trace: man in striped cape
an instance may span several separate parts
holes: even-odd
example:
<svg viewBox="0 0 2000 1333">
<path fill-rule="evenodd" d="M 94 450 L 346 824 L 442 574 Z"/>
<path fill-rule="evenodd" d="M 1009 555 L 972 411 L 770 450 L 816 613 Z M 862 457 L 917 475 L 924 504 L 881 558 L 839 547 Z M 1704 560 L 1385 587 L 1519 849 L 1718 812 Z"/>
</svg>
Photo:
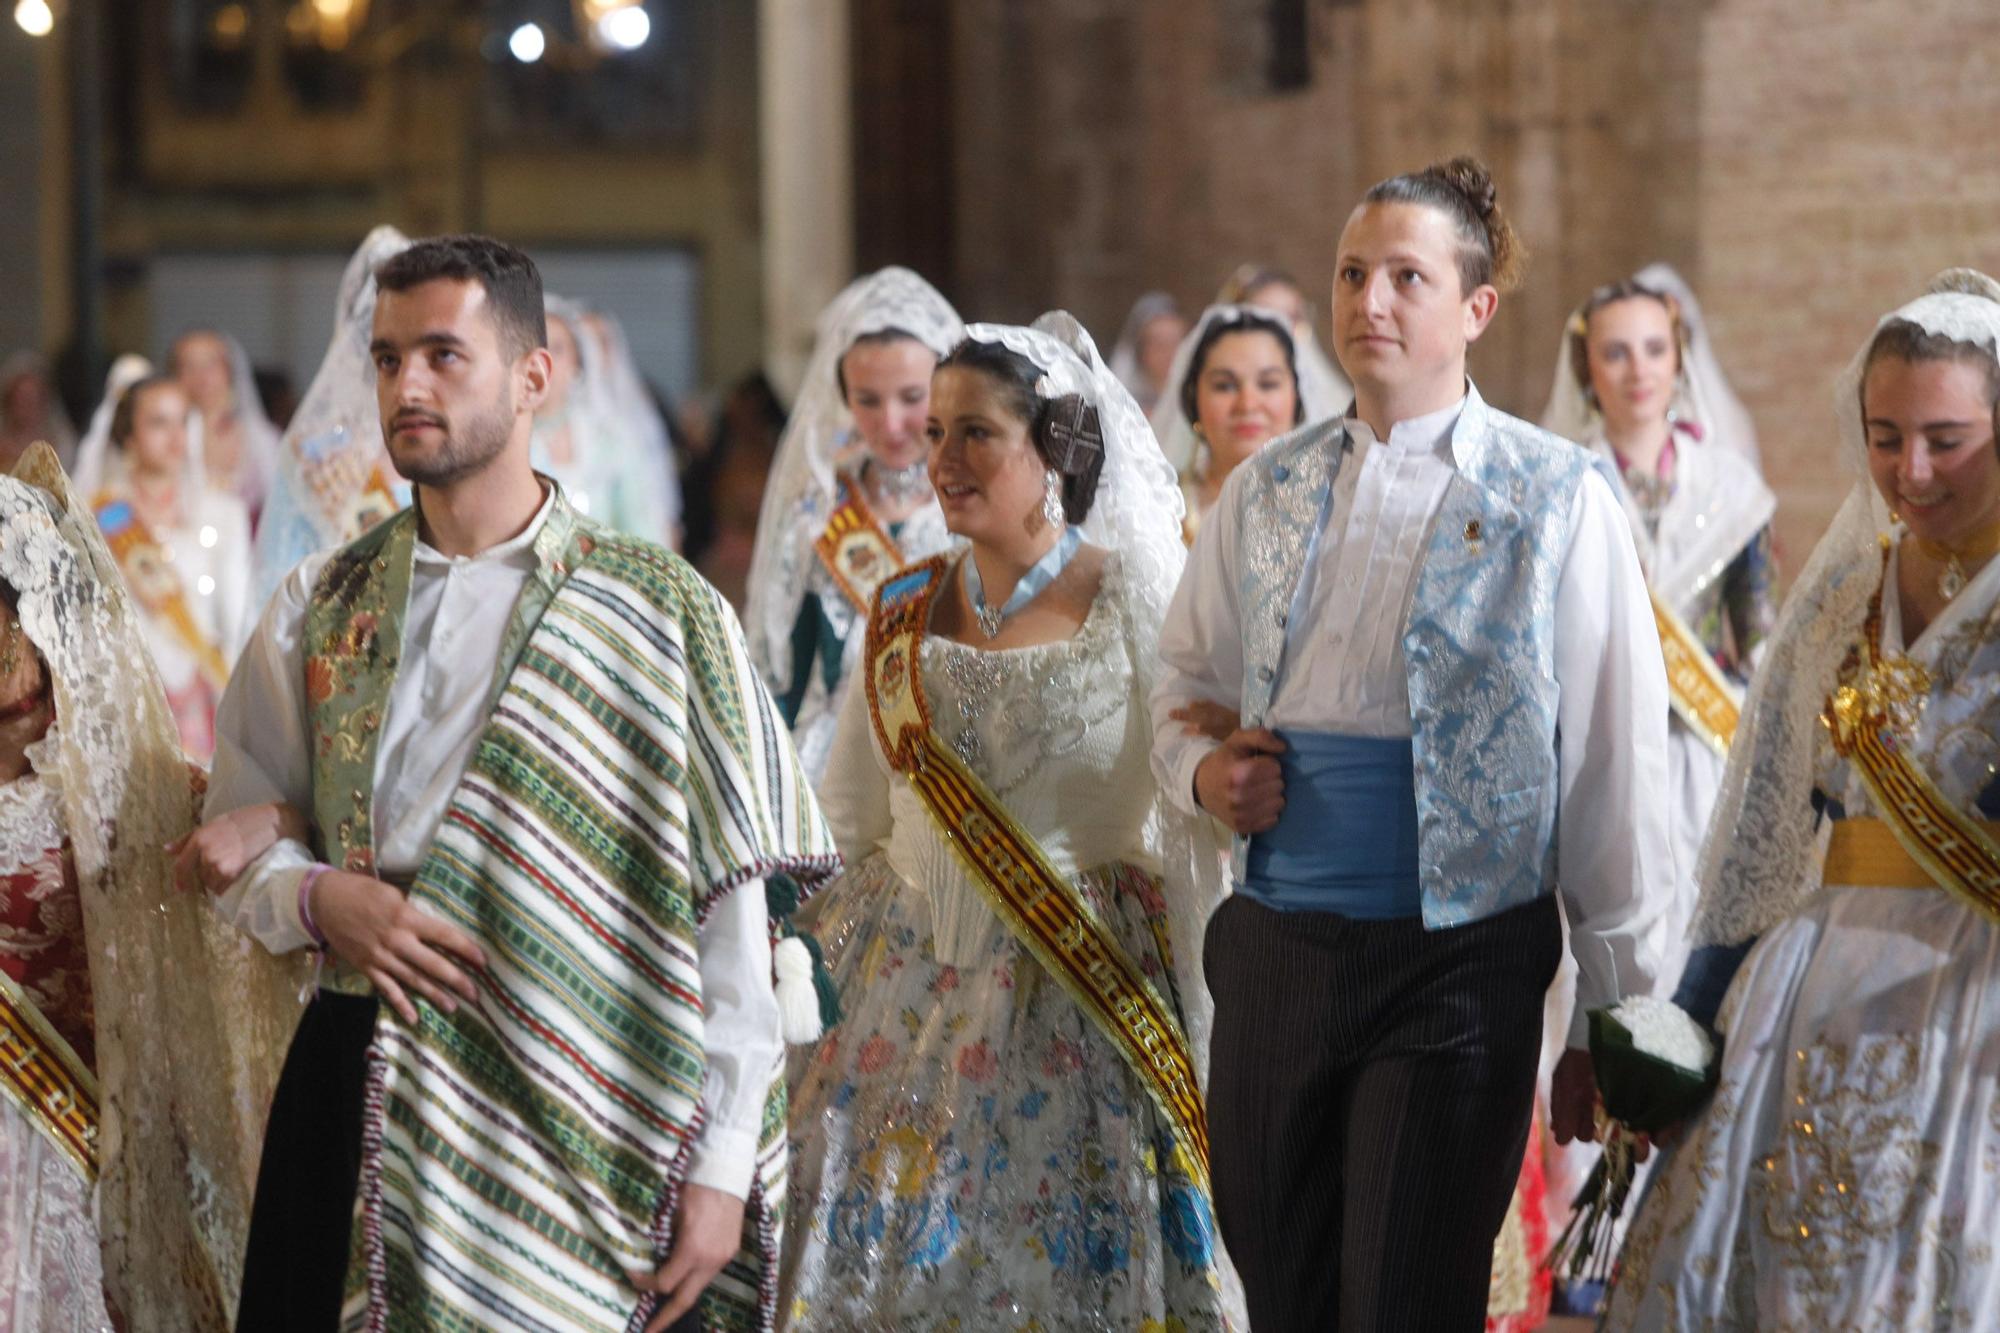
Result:
<svg viewBox="0 0 2000 1333">
<path fill-rule="evenodd" d="M 539 276 L 525 254 L 481 237 L 421 241 L 379 268 L 372 351 L 385 442 L 416 503 L 339 551 L 309 559 L 287 579 L 263 617 L 222 705 L 209 815 L 272 802 L 309 812 L 313 843 L 275 842 L 221 893 L 220 909 L 273 950 L 316 946 L 327 959 L 272 1108 L 251 1229 L 240 1330 L 770 1328 L 785 1165 L 781 1031 L 772 949 L 787 905 L 837 867 L 832 842 L 731 614 L 711 587 L 660 546 L 595 528 L 529 467 L 529 431 L 549 375 Z"/>
</svg>

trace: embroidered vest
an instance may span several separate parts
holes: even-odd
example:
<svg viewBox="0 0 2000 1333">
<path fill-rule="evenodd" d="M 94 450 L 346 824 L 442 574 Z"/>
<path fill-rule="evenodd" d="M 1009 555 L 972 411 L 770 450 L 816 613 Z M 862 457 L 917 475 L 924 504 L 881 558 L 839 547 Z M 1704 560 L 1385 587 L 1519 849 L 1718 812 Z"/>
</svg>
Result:
<svg viewBox="0 0 2000 1333">
<path fill-rule="evenodd" d="M 304 664 L 312 761 L 314 852 L 326 864 L 355 873 L 376 876 L 373 799 L 380 729 L 405 648 L 403 629 L 409 600 L 418 528 L 417 511 L 410 506 L 363 534 L 330 557 L 311 589 L 304 625 Z M 559 490 L 534 544 L 538 564 L 514 609 L 494 671 L 493 696 L 503 687 L 529 636 L 563 579 L 595 543 L 595 528 L 577 514 Z M 345 968 L 336 968 L 329 988 L 366 994 L 366 983 Z"/>
<path fill-rule="evenodd" d="M 1593 458 L 1583 449 L 1490 408 L 1470 389 L 1452 438 L 1459 459 L 1425 547 L 1403 636 L 1413 742 L 1423 918 L 1428 929 L 1464 924 L 1532 900 L 1554 885 L 1558 783 L 1553 614 L 1572 498 Z M 1328 513 L 1346 434 L 1341 421 L 1307 425 L 1261 450 L 1236 497 L 1244 542 L 1237 591 L 1245 644 L 1245 672 L 1240 711 L 1245 727 L 1264 725 L 1282 677 L 1295 598 Z M 1239 881 L 1245 872 L 1247 840 L 1237 838 L 1231 863 Z"/>
</svg>

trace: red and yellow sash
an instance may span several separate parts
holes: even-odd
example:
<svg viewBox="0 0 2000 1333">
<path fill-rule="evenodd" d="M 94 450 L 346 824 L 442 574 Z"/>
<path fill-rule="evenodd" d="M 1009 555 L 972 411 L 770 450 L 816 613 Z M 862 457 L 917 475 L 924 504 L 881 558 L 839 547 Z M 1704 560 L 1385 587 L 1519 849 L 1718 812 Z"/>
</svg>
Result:
<svg viewBox="0 0 2000 1333">
<path fill-rule="evenodd" d="M 100 529 L 133 594 L 150 613 L 164 620 L 194 659 L 205 681 L 219 693 L 228 680 L 228 665 L 218 648 L 203 635 L 186 601 L 181 580 L 130 502 L 101 494 L 94 507 Z"/>
<path fill-rule="evenodd" d="M 1205 1189 L 1208 1182 L 1208 1130 L 1194 1062 L 1178 1020 L 1102 922 L 992 792 L 936 734 L 920 680 L 920 651 L 933 598 L 948 566 L 945 556 L 934 556 L 884 583 L 868 629 L 865 680 L 871 719 L 889 762 L 911 785 L 994 911 L 1114 1044 L 1157 1103 L 1173 1130 L 1187 1174 Z"/>
<path fill-rule="evenodd" d="M 1880 652 L 1881 592 L 1879 586 L 1869 606 L 1859 664 L 1830 695 L 1822 715 L 1837 753 L 1851 761 L 1887 826 L 1912 859 L 1940 886 L 1951 891 L 1995 921 L 2000 921 L 2000 848 L 1983 822 L 1969 817 L 1941 793 L 1929 776 L 1903 750 L 1891 725 L 1901 720 L 1906 730 L 1931 685 L 1927 671 L 1907 658 L 1884 658 Z"/>
<path fill-rule="evenodd" d="M 1740 719 L 1740 696 L 1686 622 L 1655 593 L 1650 599 L 1664 658 L 1672 710 L 1701 739 L 1719 753 L 1727 754 Z"/>
<path fill-rule="evenodd" d="M 98 1171 L 98 1087 L 96 1078 L 11 978 L 0 972 L 0 1096 L 13 1103 L 93 1183 Z"/>
<path fill-rule="evenodd" d="M 878 589 L 903 563 L 903 555 L 867 505 L 856 482 L 844 479 L 839 490 L 839 502 L 815 544 L 815 551 L 843 593 L 863 616 L 870 613 Z"/>
</svg>

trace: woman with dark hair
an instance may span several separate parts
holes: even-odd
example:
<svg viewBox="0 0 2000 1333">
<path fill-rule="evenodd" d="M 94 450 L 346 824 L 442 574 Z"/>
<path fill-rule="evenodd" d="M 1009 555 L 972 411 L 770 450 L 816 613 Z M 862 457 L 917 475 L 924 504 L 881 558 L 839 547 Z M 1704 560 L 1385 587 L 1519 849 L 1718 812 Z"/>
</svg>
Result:
<svg viewBox="0 0 2000 1333">
<path fill-rule="evenodd" d="M 1198 1084 L 1206 1027 L 1197 927 L 1209 908 L 1181 869 L 1192 861 L 1147 773 L 1145 704 L 1160 619 L 1182 563 L 1177 488 L 1139 411 L 1071 318 L 1056 313 L 1030 329 L 973 324 L 934 376 L 927 426 L 928 468 L 948 525 L 969 549 L 915 563 L 880 588 L 861 661 L 866 684 L 847 693 L 824 787 L 827 816 L 850 869 L 828 894 L 816 925 L 849 1013 L 793 1070 L 793 1204 L 803 1215 L 781 1276 L 791 1327 L 1001 1330 L 1078 1327 L 1220 1329 L 1229 1325 L 1206 1181 L 1206 1128 Z"/>
<path fill-rule="evenodd" d="M 1270 440 L 1304 422 L 1339 410 L 1339 405 L 1316 401 L 1309 404 L 1298 374 L 1292 337 L 1278 317 L 1257 309 L 1217 305 L 1206 309 L 1178 350 L 1151 423 L 1164 453 L 1180 474 L 1186 504 L 1188 541 L 1192 542 L 1202 516 L 1213 506 L 1230 472 Z"/>
<path fill-rule="evenodd" d="M 1633 1225 L 1606 1319 L 1609 1328 L 2000 1328 L 2000 1273 L 1987 1251 L 2000 1208 L 2000 1088 L 1992 1055 L 2000 1022 L 2000 586 L 2000 283 L 1966 269 L 1940 274 L 1924 295 L 1884 316 L 1843 375 L 1836 398 L 1841 453 L 1863 474 L 1791 591 L 1769 641 L 1731 752 L 1700 868 L 1701 893 L 1680 1003 L 1724 1035 L 1718 1088 L 1667 1161 Z"/>
<path fill-rule="evenodd" d="M 1278 317 L 1290 332 L 1303 395 L 1314 405 L 1327 404 L 1326 413 L 1345 411 L 1353 398 L 1353 387 L 1347 377 L 1318 341 L 1314 329 L 1314 306 L 1293 274 L 1281 268 L 1250 262 L 1239 265 L 1218 291 L 1215 302 L 1264 310 Z M 1317 411 L 1308 419 L 1319 419 Z"/>
</svg>

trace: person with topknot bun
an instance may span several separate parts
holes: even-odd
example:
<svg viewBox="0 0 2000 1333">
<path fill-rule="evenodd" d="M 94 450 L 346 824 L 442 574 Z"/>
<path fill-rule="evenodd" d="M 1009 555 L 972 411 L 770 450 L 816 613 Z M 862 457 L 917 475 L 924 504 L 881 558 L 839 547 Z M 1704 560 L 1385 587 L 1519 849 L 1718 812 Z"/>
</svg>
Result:
<svg viewBox="0 0 2000 1333">
<path fill-rule="evenodd" d="M 1561 951 L 1560 893 L 1579 974 L 1578 1018 L 1556 1073 L 1550 1118 L 1559 1141 L 1591 1137 L 1595 1092 L 1582 1014 L 1652 987 L 1654 919 L 1674 880 L 1665 819 L 1667 684 L 1632 539 L 1602 466 L 1580 448 L 1488 406 L 1466 376 L 1465 356 L 1518 276 L 1522 253 L 1483 164 L 1464 157 L 1376 184 L 1350 216 L 1340 239 L 1332 301 L 1335 348 L 1356 391 L 1347 414 L 1283 435 L 1234 472 L 1200 535 L 1161 635 L 1165 674 L 1153 697 L 1155 770 L 1170 795 L 1231 828 L 1236 891 L 1208 921 L 1204 964 L 1216 1011 L 1208 1094 L 1217 1216 L 1259 1333 L 1335 1329 L 1480 1330 L 1494 1245 L 1520 1168 L 1534 1102 L 1543 1002 Z"/>
</svg>

